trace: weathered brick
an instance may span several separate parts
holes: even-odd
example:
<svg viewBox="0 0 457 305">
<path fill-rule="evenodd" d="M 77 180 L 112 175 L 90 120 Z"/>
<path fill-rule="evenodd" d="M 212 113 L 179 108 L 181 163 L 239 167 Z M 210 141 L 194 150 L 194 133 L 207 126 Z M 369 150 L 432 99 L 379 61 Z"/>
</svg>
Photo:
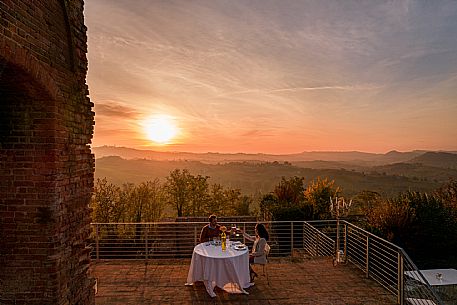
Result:
<svg viewBox="0 0 457 305">
<path fill-rule="evenodd" d="M 95 304 L 91 281 L 87 273 L 88 266 L 87 251 L 83 248 L 89 235 L 89 215 L 87 207 L 93 185 L 94 158 L 87 146 L 91 144 L 94 122 L 94 116 L 85 79 L 87 71 L 87 40 L 83 14 L 83 0 L 65 1 L 56 0 L 38 1 L 9 0 L 0 2 L 0 94 L 2 101 L 0 108 L 0 128 L 8 131 L 3 134 L 0 152 L 0 210 L 2 238 L 0 242 L 0 254 L 2 265 L 0 269 L 1 304 Z M 69 18 L 69 28 L 64 18 L 65 12 Z"/>
</svg>

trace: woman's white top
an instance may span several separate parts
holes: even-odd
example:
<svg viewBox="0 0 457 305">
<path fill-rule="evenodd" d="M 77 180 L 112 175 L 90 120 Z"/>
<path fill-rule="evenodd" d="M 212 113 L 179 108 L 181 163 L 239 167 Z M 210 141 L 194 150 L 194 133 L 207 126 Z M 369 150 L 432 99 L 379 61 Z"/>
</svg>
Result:
<svg viewBox="0 0 457 305">
<path fill-rule="evenodd" d="M 265 250 L 267 246 L 269 249 L 269 247 L 265 239 L 257 236 L 251 236 L 247 233 L 243 233 L 243 236 L 247 239 L 254 242 L 251 252 L 251 256 L 255 257 L 254 258 L 254 264 L 266 264 L 267 260 L 266 256 L 267 254 Z"/>
</svg>

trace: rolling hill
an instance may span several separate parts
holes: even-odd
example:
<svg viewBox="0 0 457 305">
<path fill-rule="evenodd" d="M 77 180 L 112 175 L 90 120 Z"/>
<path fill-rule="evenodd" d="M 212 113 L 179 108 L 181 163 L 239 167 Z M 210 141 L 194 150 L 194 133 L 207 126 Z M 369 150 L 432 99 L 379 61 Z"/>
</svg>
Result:
<svg viewBox="0 0 457 305">
<path fill-rule="evenodd" d="M 409 159 L 409 163 L 415 163 L 420 164 L 426 166 L 436 167 L 450 169 L 457 169 L 457 154 L 453 153 L 443 152 L 427 152 L 414 158 L 410 160 Z"/>
<path fill-rule="evenodd" d="M 395 164 L 387 166 L 368 168 L 359 171 L 353 170 L 325 168 L 320 169 L 299 167 L 290 163 L 268 162 L 234 162 L 219 164 L 210 164 L 197 161 L 158 161 L 142 159 L 135 159 L 127 160 L 117 156 L 97 158 L 95 177 L 100 178 L 106 177 L 110 182 L 120 185 L 128 182 L 137 184 L 144 181 L 158 179 L 162 181 L 176 168 L 189 170 L 191 174 L 209 176 L 209 183 L 218 183 L 224 186 L 239 189 L 245 194 L 266 193 L 272 191 L 282 177 L 300 176 L 305 178 L 306 183 L 318 177 L 327 177 L 332 180 L 343 189 L 344 195 L 351 196 L 363 190 L 375 191 L 384 195 L 392 196 L 407 190 L 422 191 L 432 191 L 447 181 L 448 177 L 457 179 L 457 171 L 409 164 Z"/>
</svg>

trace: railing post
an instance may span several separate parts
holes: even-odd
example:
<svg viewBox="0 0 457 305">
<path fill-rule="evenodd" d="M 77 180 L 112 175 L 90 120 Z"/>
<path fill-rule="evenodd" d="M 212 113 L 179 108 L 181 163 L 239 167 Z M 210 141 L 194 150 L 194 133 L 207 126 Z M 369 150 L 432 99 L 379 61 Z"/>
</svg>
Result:
<svg viewBox="0 0 457 305">
<path fill-rule="evenodd" d="M 194 245 L 197 245 L 198 244 L 197 239 L 198 239 L 197 234 L 197 228 L 195 224 L 194 227 Z"/>
<path fill-rule="evenodd" d="M 366 241 L 366 276 L 368 279 L 369 275 L 369 237 L 367 234 Z"/>
<path fill-rule="evenodd" d="M 145 240 L 145 246 L 146 264 L 148 261 L 149 252 L 148 245 L 148 241 L 149 229 L 149 225 L 146 225 Z"/>
<path fill-rule="evenodd" d="M 344 226 L 344 248 L 343 246 L 344 252 L 344 258 L 346 262 L 347 260 L 347 235 L 348 231 L 347 227 L 347 223 L 345 223 Z"/>
<path fill-rule="evenodd" d="M 403 305 L 404 303 L 404 264 L 403 257 L 399 251 L 398 254 L 398 281 L 397 288 L 398 286 L 397 297 L 397 304 Z"/>
<path fill-rule="evenodd" d="M 294 234 L 293 229 L 293 222 L 291 222 L 291 256 L 293 256 L 293 240 L 294 236 L 293 232 Z"/>
<path fill-rule="evenodd" d="M 99 259 L 99 228 L 98 224 L 95 224 L 96 238 L 96 260 L 98 263 Z"/>
<path fill-rule="evenodd" d="M 339 259 L 340 241 L 340 227 L 338 215 L 337 213 L 336 228 L 336 236 L 335 249 L 334 256 L 335 254 L 335 258 L 339 263 Z"/>
<path fill-rule="evenodd" d="M 243 222 L 243 232 L 246 232 L 246 224 L 247 223 Z M 243 244 L 246 244 L 246 238 L 244 238 L 244 234 L 242 234 L 243 236 Z"/>
</svg>

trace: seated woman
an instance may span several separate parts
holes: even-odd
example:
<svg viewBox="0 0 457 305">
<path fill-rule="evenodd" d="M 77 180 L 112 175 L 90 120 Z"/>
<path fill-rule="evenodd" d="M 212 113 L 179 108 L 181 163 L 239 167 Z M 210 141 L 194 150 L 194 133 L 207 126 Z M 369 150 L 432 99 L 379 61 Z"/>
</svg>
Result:
<svg viewBox="0 0 457 305">
<path fill-rule="evenodd" d="M 265 248 L 267 244 L 269 238 L 269 234 L 267 230 L 264 225 L 259 223 L 255 227 L 255 236 L 251 236 L 248 234 L 242 231 L 244 237 L 249 240 L 254 242 L 251 252 L 249 256 L 250 270 L 250 277 L 252 283 L 257 276 L 258 276 L 256 272 L 252 269 L 251 264 L 267 264 Z"/>
</svg>

